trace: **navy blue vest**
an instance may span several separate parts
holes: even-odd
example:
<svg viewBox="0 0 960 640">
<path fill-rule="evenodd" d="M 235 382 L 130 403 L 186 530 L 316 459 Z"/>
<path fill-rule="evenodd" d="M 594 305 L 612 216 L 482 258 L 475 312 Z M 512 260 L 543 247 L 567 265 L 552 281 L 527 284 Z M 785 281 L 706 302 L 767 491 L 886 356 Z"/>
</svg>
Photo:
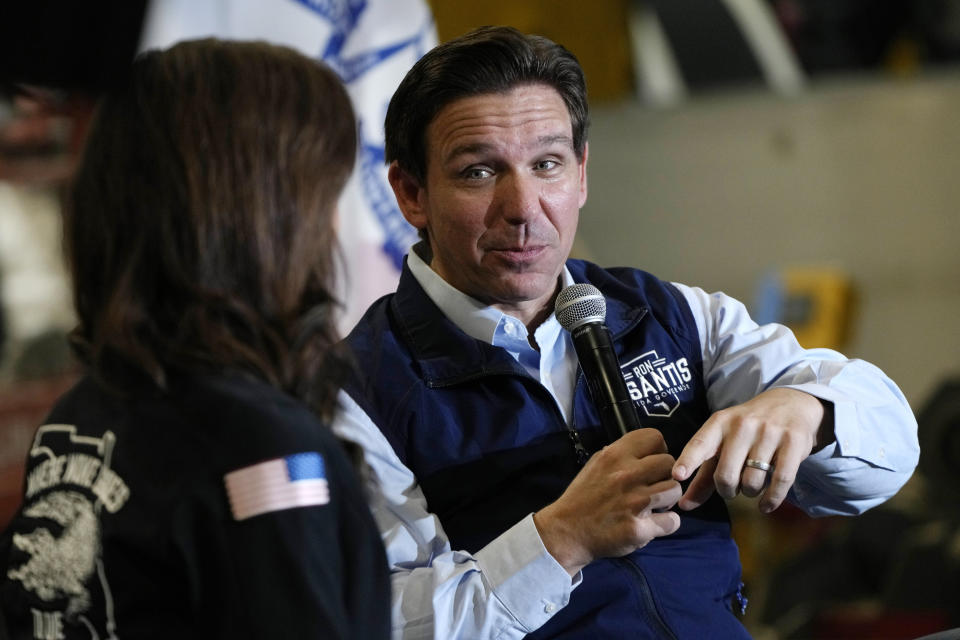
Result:
<svg viewBox="0 0 960 640">
<path fill-rule="evenodd" d="M 438 516 L 454 548 L 475 552 L 524 517 L 557 499 L 582 466 L 573 442 L 578 439 L 588 451 L 596 451 L 606 443 L 582 373 L 577 376 L 573 425 L 568 428 L 551 394 L 504 350 L 468 337 L 441 313 L 405 266 L 397 292 L 376 302 L 347 338 L 364 376 L 344 387 L 384 433 L 397 455 L 419 480 L 431 511 Z M 716 495 L 699 509 L 681 513 L 681 528 L 671 536 L 658 539 L 625 558 L 598 560 L 584 569 L 583 583 L 574 590 L 569 604 L 529 638 L 734 638 L 749 637 L 731 609 L 740 588 L 740 565 L 724 502 Z M 570 260 L 567 265 L 576 282 L 588 282 L 599 288 L 608 302 L 606 323 L 612 333 L 623 374 L 644 426 L 660 429 L 674 457 L 709 416 L 698 333 L 688 305 L 677 288 L 635 269 L 603 269 L 587 262 Z"/>
</svg>

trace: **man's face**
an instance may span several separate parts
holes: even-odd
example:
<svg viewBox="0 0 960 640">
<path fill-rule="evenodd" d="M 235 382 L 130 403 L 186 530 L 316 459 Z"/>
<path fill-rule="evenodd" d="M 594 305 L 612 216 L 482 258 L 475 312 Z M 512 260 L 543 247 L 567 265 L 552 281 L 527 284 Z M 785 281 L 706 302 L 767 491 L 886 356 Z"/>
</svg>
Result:
<svg viewBox="0 0 960 640">
<path fill-rule="evenodd" d="M 423 185 L 394 165 L 390 170 L 390 179 L 406 219 L 417 228 L 427 228 L 434 257 L 430 266 L 446 281 L 464 293 L 514 315 L 529 324 L 551 305 L 559 283 L 559 276 L 574 239 L 580 208 L 586 200 L 586 150 L 582 163 L 577 160 L 573 147 L 571 122 L 566 106 L 556 90 L 545 85 L 524 85 L 503 94 L 484 94 L 457 100 L 441 110 L 427 129 L 427 175 Z"/>
</svg>

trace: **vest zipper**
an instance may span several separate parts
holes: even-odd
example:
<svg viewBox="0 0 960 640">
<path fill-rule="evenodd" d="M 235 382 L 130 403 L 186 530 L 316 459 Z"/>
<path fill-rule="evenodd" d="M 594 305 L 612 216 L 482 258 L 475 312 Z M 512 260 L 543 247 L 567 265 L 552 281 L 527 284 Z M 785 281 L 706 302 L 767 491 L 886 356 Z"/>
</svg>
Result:
<svg viewBox="0 0 960 640">
<path fill-rule="evenodd" d="M 579 433 L 575 428 L 568 426 L 568 436 L 573 445 L 577 462 L 581 466 L 585 465 L 590 456 L 589 452 L 585 448 L 582 443 Z"/>
<path fill-rule="evenodd" d="M 591 454 L 583 445 L 579 432 L 576 428 L 576 402 L 577 390 L 581 383 L 584 377 L 583 371 L 578 364 L 576 378 L 574 384 L 570 419 L 571 423 L 567 425 L 565 419 L 563 422 L 567 426 L 569 439 L 573 445 L 577 463 L 581 466 L 585 465 Z M 562 412 L 557 407 L 557 411 L 563 420 Z"/>
<path fill-rule="evenodd" d="M 630 567 L 636 576 L 643 605 L 651 620 L 651 626 L 659 627 L 660 637 L 669 640 L 677 640 L 676 636 L 660 614 L 653 599 L 652 593 L 650 587 L 642 570 L 633 562 L 627 559 L 620 559 L 619 561 L 624 563 Z"/>
</svg>

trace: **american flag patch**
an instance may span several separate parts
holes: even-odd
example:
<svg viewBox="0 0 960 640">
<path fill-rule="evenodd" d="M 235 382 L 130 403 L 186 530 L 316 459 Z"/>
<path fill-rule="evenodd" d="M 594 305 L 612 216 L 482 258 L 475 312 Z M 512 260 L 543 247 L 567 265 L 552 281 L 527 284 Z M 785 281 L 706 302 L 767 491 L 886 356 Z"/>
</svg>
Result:
<svg viewBox="0 0 960 640">
<path fill-rule="evenodd" d="M 329 490 L 322 456 L 316 452 L 305 452 L 263 462 L 227 473 L 224 478 L 231 509 L 235 520 L 240 521 L 260 514 L 298 507 L 322 505 L 329 503 Z"/>
</svg>

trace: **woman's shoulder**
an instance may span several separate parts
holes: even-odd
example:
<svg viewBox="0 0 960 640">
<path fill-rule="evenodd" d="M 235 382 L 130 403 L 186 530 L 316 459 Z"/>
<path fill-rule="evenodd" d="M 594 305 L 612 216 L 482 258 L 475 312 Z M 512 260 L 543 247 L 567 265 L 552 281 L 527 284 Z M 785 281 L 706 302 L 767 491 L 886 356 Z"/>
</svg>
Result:
<svg viewBox="0 0 960 640">
<path fill-rule="evenodd" d="M 336 439 L 322 419 L 300 400 L 265 382 L 240 375 L 218 375 L 214 376 L 195 376 L 183 381 L 171 388 L 171 399 L 186 418 L 195 423 L 195 428 L 239 451 L 282 454 L 306 448 L 324 450 L 336 445 Z"/>
</svg>

